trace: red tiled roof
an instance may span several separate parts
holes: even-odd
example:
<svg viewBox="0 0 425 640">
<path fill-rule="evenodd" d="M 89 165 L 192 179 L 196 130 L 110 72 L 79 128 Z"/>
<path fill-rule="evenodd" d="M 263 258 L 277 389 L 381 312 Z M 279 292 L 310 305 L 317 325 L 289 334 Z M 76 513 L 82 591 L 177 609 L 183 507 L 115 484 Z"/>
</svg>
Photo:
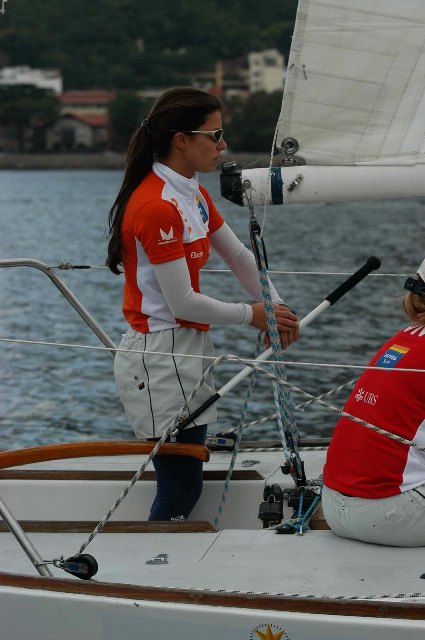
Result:
<svg viewBox="0 0 425 640">
<path fill-rule="evenodd" d="M 85 123 L 92 127 L 109 127 L 109 119 L 107 114 L 96 115 L 86 114 L 72 113 L 68 113 L 63 115 L 63 117 L 70 117 Z"/>
<path fill-rule="evenodd" d="M 101 103 L 106 104 L 110 103 L 115 98 L 115 93 L 111 91 L 101 90 L 76 90 L 72 91 L 64 92 L 59 98 L 63 104 L 97 104 Z"/>
<path fill-rule="evenodd" d="M 104 114 L 100 115 L 76 114 L 76 117 L 80 119 L 81 121 L 85 122 L 91 126 L 96 127 L 107 127 L 109 124 L 109 120 L 108 115 Z"/>
</svg>

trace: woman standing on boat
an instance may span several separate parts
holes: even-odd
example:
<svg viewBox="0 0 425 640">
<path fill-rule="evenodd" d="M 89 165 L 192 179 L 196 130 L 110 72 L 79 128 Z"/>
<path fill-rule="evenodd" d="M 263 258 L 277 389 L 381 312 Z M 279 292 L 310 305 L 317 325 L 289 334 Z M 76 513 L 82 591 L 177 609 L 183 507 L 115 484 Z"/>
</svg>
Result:
<svg viewBox="0 0 425 640">
<path fill-rule="evenodd" d="M 330 444 L 324 469 L 324 483 L 322 499 L 324 515 L 331 529 L 339 536 L 377 544 L 406 547 L 425 546 L 425 452 L 375 432 L 342 416 L 337 424 Z M 414 440 L 420 448 L 425 446 L 425 379 L 423 373 L 396 369 L 424 369 L 425 358 L 425 260 L 419 267 L 417 280 L 408 277 L 404 287 L 409 290 L 403 301 L 404 310 L 413 324 L 402 330 L 385 343 L 370 362 L 369 367 L 359 379 L 344 409 L 348 413 L 408 440 Z"/>
<path fill-rule="evenodd" d="M 110 236 L 107 265 L 114 274 L 125 273 L 123 313 L 130 326 L 119 347 L 140 353 L 116 353 L 114 370 L 120 396 L 130 422 L 138 438 L 159 438 L 166 430 L 210 363 L 213 352 L 208 330 L 210 325 L 249 324 L 260 329 L 268 329 L 259 276 L 253 254 L 239 241 L 220 215 L 206 190 L 198 183 L 197 172 L 210 172 L 216 169 L 222 152 L 226 149 L 222 126 L 222 104 L 217 97 L 190 87 L 169 89 L 160 96 L 130 142 L 123 183 L 109 215 Z M 202 462 L 194 458 L 173 456 L 156 456 L 153 461 L 157 476 L 157 494 L 149 516 L 149 520 L 167 520 L 181 516 L 188 517 L 202 491 Z M 253 304 L 223 302 L 200 293 L 199 275 L 210 254 L 210 246 L 220 255 L 249 294 L 259 302 Z M 277 324 L 283 348 L 298 337 L 298 322 L 271 285 Z M 202 414 L 200 421 L 178 434 L 178 442 L 205 444 L 207 423 L 216 421 L 216 410 L 213 405 Z M 191 413 L 215 393 L 213 381 L 210 375 L 188 406 Z M 190 359 L 179 354 L 195 355 Z"/>
</svg>

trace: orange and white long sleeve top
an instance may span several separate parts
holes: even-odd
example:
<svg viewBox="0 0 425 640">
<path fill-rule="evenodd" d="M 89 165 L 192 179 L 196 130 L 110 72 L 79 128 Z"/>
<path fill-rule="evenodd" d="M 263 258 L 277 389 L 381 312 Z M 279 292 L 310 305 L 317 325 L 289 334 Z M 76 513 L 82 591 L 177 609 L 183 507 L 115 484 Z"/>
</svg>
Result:
<svg viewBox="0 0 425 640">
<path fill-rule="evenodd" d="M 208 330 L 210 324 L 238 324 L 249 323 L 252 319 L 252 310 L 250 305 L 243 303 L 228 303 L 200 294 L 200 270 L 207 263 L 211 245 L 227 263 L 246 290 L 258 301 L 262 300 L 261 287 L 254 257 L 250 251 L 240 242 L 224 221 L 206 190 L 200 186 L 196 177 L 189 179 L 182 176 L 163 164 L 155 162 L 152 170 L 134 191 L 126 207 L 121 228 L 121 238 L 123 246 L 123 264 L 126 278 L 124 290 L 123 313 L 131 327 L 140 332 L 147 333 L 180 326 Z M 273 302 L 282 303 L 281 299 L 270 282 Z"/>
</svg>

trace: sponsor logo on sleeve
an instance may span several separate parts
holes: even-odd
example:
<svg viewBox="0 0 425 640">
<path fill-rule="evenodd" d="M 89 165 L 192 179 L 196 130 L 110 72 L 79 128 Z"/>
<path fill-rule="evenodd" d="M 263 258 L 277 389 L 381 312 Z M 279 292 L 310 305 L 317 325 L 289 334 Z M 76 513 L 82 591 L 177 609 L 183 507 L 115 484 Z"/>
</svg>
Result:
<svg viewBox="0 0 425 640">
<path fill-rule="evenodd" d="M 171 226 L 169 231 L 167 232 L 160 228 L 160 239 L 158 240 L 158 244 L 161 245 L 172 243 L 177 241 L 177 238 L 174 236 L 173 227 Z"/>
<path fill-rule="evenodd" d="M 379 367 L 390 368 L 394 367 L 400 360 L 409 350 L 409 348 L 394 344 L 376 361 L 375 366 Z"/>
</svg>

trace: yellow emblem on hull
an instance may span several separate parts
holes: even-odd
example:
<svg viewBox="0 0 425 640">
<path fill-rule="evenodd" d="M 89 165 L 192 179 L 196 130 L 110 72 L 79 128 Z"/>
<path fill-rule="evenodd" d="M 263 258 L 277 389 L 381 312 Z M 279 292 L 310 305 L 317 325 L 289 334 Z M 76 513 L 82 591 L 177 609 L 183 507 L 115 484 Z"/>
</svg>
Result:
<svg viewBox="0 0 425 640">
<path fill-rule="evenodd" d="M 261 640 L 289 640 L 289 639 L 284 629 L 279 628 L 275 625 L 266 624 L 268 625 L 261 625 L 253 630 L 253 632 L 251 635 L 251 639 L 253 640 L 257 638 Z"/>
</svg>

